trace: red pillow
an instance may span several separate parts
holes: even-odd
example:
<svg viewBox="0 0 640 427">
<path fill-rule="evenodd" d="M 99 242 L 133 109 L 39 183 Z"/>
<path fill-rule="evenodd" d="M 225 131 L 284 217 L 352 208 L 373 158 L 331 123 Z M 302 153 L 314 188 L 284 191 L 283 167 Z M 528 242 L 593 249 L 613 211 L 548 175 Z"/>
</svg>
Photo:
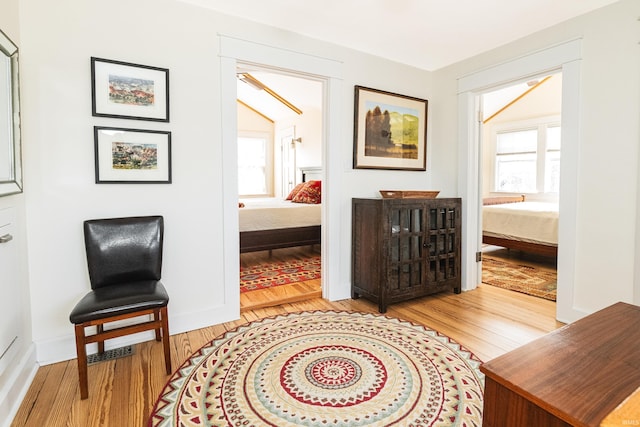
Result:
<svg viewBox="0 0 640 427">
<path fill-rule="evenodd" d="M 292 200 L 295 195 L 303 188 L 306 183 L 307 182 L 304 182 L 297 184 L 291 191 L 287 197 L 286 200 Z"/>
<path fill-rule="evenodd" d="M 296 203 L 319 204 L 321 203 L 321 181 L 314 180 L 312 181 L 308 181 L 300 191 L 293 197 L 292 202 Z"/>
</svg>

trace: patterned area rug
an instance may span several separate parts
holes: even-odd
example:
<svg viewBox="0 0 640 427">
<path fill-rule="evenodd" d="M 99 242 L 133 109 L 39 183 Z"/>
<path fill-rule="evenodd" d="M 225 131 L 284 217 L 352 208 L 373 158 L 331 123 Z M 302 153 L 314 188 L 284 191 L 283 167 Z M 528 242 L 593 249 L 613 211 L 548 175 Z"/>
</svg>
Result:
<svg viewBox="0 0 640 427">
<path fill-rule="evenodd" d="M 305 426 L 481 426 L 484 378 L 479 370 L 480 360 L 447 337 L 421 326 L 397 319 L 374 314 L 339 312 L 304 312 L 259 320 L 238 328 L 204 346 L 174 373 L 158 399 L 147 426 L 273 426 L 282 427 Z"/>
<path fill-rule="evenodd" d="M 507 289 L 550 300 L 556 301 L 557 276 L 556 272 L 541 269 L 528 266 L 505 262 L 500 260 L 483 255 L 482 263 L 483 267 L 482 276 L 482 283 Z"/>
<path fill-rule="evenodd" d="M 310 280 L 321 278 L 321 260 L 320 256 L 313 256 L 305 259 L 273 263 L 265 263 L 245 269 L 241 268 L 240 275 L 240 291 L 244 292 Z"/>
</svg>

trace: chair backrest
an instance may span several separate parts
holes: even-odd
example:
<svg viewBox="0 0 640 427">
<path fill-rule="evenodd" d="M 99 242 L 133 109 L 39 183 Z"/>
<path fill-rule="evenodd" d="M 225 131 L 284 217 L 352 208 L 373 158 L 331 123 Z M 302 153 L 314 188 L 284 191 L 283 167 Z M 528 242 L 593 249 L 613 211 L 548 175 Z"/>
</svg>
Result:
<svg viewBox="0 0 640 427">
<path fill-rule="evenodd" d="M 98 219 L 84 221 L 84 231 L 85 245 L 91 288 L 94 289 L 123 282 L 150 280 L 160 280 L 161 276 L 164 224 L 162 216 L 149 216 L 145 217 L 137 217 Z"/>
</svg>

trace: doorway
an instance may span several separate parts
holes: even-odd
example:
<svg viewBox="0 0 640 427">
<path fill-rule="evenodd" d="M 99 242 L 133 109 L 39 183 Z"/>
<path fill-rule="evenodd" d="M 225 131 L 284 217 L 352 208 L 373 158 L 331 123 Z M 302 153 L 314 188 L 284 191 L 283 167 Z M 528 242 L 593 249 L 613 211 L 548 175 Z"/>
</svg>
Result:
<svg viewBox="0 0 640 427">
<path fill-rule="evenodd" d="M 478 116 L 478 95 L 489 89 L 560 69 L 563 75 L 562 96 L 562 160 L 560 198 L 562 217 L 558 231 L 558 268 L 557 319 L 568 324 L 584 315 L 579 308 L 574 306 L 574 289 L 576 240 L 577 194 L 579 147 L 581 40 L 576 39 L 528 54 L 507 62 L 472 73 L 458 79 L 458 132 L 460 136 L 459 157 L 460 183 L 459 192 L 468 207 L 462 214 L 463 228 L 467 230 L 462 247 L 462 285 L 464 290 L 476 289 L 481 273 L 480 264 L 476 259 L 476 254 L 480 249 L 482 240 L 479 219 L 482 205 L 480 188 L 477 179 L 479 175 L 480 157 L 477 135 L 479 131 Z"/>
<path fill-rule="evenodd" d="M 321 296 L 321 244 L 299 244 L 297 235 L 287 240 L 281 237 L 307 226 L 321 227 L 321 204 L 298 203 L 288 200 L 292 189 L 305 181 L 322 181 L 322 141 L 323 103 L 322 82 L 304 75 L 239 63 L 237 70 L 238 121 L 238 175 L 240 243 L 240 310 L 260 308 L 304 300 Z M 259 250 L 245 248 L 249 233 L 262 239 Z"/>
<path fill-rule="evenodd" d="M 328 188 L 323 193 L 322 224 L 322 297 L 331 300 L 341 299 L 348 295 L 348 289 L 339 282 L 341 267 L 339 258 L 329 258 L 328 253 L 336 254 L 340 252 L 340 237 L 339 232 L 341 219 L 339 209 L 328 209 L 327 206 L 339 206 L 339 192 L 333 190 L 331 184 L 340 173 L 340 147 L 331 147 L 328 141 L 340 141 L 342 85 L 342 63 L 329 59 L 226 36 L 220 35 L 221 122 L 226 124 L 221 130 L 223 145 L 222 149 L 223 203 L 223 220 L 226 225 L 223 235 L 224 257 L 223 263 L 225 267 L 223 273 L 225 305 L 239 314 L 239 295 L 238 291 L 239 271 L 237 152 L 237 89 L 236 76 L 238 63 L 255 64 L 275 70 L 285 70 L 317 79 L 323 83 L 323 101 L 322 148 L 323 180 Z"/>
<path fill-rule="evenodd" d="M 482 116 L 479 135 L 481 158 L 479 181 L 483 203 L 482 214 L 479 221 L 482 226 L 482 283 L 555 301 L 557 290 L 557 260 L 561 150 L 562 72 L 539 75 L 498 89 L 493 89 L 480 95 Z"/>
</svg>

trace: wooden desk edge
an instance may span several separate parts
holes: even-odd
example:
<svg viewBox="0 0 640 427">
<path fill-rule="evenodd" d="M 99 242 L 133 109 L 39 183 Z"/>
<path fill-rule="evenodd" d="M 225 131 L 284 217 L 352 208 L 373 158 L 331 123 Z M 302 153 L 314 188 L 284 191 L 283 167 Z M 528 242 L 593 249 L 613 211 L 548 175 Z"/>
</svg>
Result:
<svg viewBox="0 0 640 427">
<path fill-rule="evenodd" d="M 509 357 L 511 353 L 521 351 L 529 346 L 534 345 L 537 341 L 544 340 L 548 341 L 558 335 L 566 334 L 568 330 L 578 328 L 585 323 L 591 323 L 596 315 L 603 312 L 619 312 L 623 313 L 636 312 L 640 314 L 640 307 L 630 304 L 622 302 L 618 302 L 570 324 L 566 325 L 512 351 L 481 364 L 480 370 L 487 378 L 503 387 L 516 393 L 526 400 L 562 420 L 572 425 L 593 425 L 591 424 L 585 424 L 583 420 L 579 419 L 550 403 L 497 374 L 493 372 L 493 365 L 501 363 L 505 357 Z M 626 397 L 621 397 L 615 402 L 611 402 L 612 410 L 622 403 Z M 597 422 L 602 422 L 609 413 L 601 415 Z"/>
</svg>

